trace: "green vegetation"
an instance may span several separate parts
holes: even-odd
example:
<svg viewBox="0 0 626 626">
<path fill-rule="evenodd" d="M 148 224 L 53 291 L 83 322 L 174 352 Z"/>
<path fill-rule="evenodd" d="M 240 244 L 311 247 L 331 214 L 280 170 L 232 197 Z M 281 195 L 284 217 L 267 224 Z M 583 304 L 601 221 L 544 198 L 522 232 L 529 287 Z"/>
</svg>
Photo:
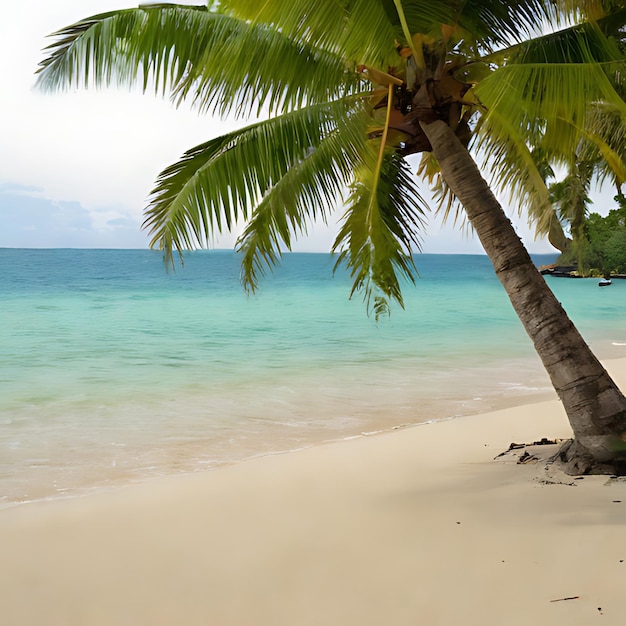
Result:
<svg viewBox="0 0 626 626">
<path fill-rule="evenodd" d="M 603 217 L 597 213 L 591 213 L 585 219 L 581 227 L 581 235 L 579 239 L 574 240 L 567 251 L 560 255 L 557 261 L 557 265 L 577 265 L 579 275 L 596 277 L 601 276 L 608 277 L 615 274 L 626 274 L 626 202 L 624 196 L 615 196 L 621 206 L 610 211 L 607 216 Z"/>
</svg>

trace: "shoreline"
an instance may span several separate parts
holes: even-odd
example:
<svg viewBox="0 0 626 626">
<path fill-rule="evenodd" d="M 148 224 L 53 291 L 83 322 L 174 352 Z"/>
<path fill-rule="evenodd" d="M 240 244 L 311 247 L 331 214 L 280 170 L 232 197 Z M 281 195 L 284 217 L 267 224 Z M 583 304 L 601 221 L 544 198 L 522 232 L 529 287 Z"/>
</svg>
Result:
<svg viewBox="0 0 626 626">
<path fill-rule="evenodd" d="M 396 416 L 395 423 L 389 425 L 382 409 L 373 412 L 362 420 L 361 429 L 314 430 L 293 441 L 296 445 L 292 447 L 263 448 L 270 431 L 259 437 L 260 444 L 249 446 L 251 453 L 212 461 L 208 463 L 188 461 L 182 469 L 165 465 L 153 468 L 154 473 L 141 473 L 133 470 L 120 472 L 118 476 L 108 477 L 106 481 L 94 483 L 86 481 L 81 486 L 73 486 L 37 497 L 25 499 L 7 499 L 0 502 L 0 513 L 6 509 L 43 502 L 80 498 L 129 486 L 139 485 L 173 477 L 219 470 L 226 467 L 268 456 L 291 454 L 310 448 L 362 438 L 376 436 L 387 433 L 452 420 L 462 419 L 476 415 L 536 404 L 557 399 L 552 387 L 521 387 L 522 391 L 513 387 L 504 389 L 502 393 L 494 393 L 490 396 L 459 401 L 460 412 L 450 415 L 442 415 L 421 421 L 400 420 L 402 416 Z M 286 433 L 290 430 L 279 420 L 275 430 L 280 442 L 280 432 Z M 626 357 L 600 360 L 608 367 L 612 362 L 619 363 L 622 359 L 626 365 Z M 195 447 L 201 448 L 203 443 L 200 438 Z M 211 447 L 211 440 L 205 444 Z M 173 443 L 173 450 L 178 445 Z"/>
<path fill-rule="evenodd" d="M 246 626 L 311 626 L 325 623 L 346 625 L 443 626 L 462 622 L 490 626 L 558 623 L 587 626 L 597 619 L 612 626 L 623 623 L 623 590 L 626 584 L 626 481 L 596 475 L 579 480 L 562 475 L 542 457 L 536 463 L 518 464 L 514 455 L 497 456 L 512 443 L 568 437 L 570 428 L 558 401 L 552 400 L 495 411 L 318 445 L 294 453 L 265 456 L 208 471 L 168 477 L 73 498 L 27 504 L 0 510 L 0 604 L 4 620 L 13 626 L 164 626 L 172 624 Z M 626 358 L 605 363 L 621 389 L 626 388 Z"/>
<path fill-rule="evenodd" d="M 85 497 L 122 488 L 160 480 L 171 477 L 190 475 L 217 470 L 268 456 L 275 456 L 296 453 L 310 448 L 384 434 L 446 421 L 461 419 L 475 415 L 543 402 L 555 398 L 553 388 L 525 387 L 510 387 L 490 396 L 457 401 L 459 412 L 449 415 L 442 414 L 439 409 L 440 416 L 418 421 L 400 420 L 407 416 L 397 415 L 390 426 L 382 409 L 368 410 L 370 414 L 362 417 L 362 428 L 348 428 L 333 430 L 313 429 L 294 441 L 295 447 L 264 448 L 269 432 L 260 436 L 257 445 L 252 444 L 250 454 L 216 460 L 207 464 L 200 462 L 186 463 L 184 469 L 177 469 L 165 465 L 155 469 L 155 473 L 121 472 L 117 476 L 108 478 L 105 482 L 93 483 L 86 481 L 82 485 L 69 487 L 37 497 L 26 499 L 7 499 L 0 502 L 0 513 L 6 509 L 43 502 L 51 502 Z M 273 428 L 278 435 L 277 440 L 283 442 L 280 438 L 280 432 L 287 433 L 290 429 L 279 419 Z M 203 446 L 201 438 L 195 446 L 199 448 Z M 176 448 L 177 444 L 173 443 L 171 448 Z M 209 449 L 212 442 L 207 443 Z"/>
</svg>

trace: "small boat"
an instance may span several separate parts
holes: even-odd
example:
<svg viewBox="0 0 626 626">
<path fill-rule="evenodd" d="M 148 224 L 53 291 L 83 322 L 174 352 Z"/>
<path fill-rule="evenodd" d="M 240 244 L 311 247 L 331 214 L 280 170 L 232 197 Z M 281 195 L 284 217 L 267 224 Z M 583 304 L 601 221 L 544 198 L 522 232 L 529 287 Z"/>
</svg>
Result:
<svg viewBox="0 0 626 626">
<path fill-rule="evenodd" d="M 603 279 L 598 282 L 600 287 L 608 286 L 612 284 L 612 283 L 611 279 Z"/>
</svg>

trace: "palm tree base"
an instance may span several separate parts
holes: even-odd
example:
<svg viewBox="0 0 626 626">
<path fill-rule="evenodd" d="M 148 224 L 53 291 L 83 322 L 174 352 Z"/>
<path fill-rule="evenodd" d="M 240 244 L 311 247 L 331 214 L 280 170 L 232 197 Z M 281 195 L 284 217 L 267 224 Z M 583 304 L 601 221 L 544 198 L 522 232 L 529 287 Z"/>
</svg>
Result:
<svg viewBox="0 0 626 626">
<path fill-rule="evenodd" d="M 622 456 L 617 456 L 612 459 L 601 461 L 594 459 L 590 453 L 574 439 L 570 439 L 563 444 L 553 459 L 566 474 L 571 475 L 609 475 L 626 476 L 626 457 Z"/>
</svg>

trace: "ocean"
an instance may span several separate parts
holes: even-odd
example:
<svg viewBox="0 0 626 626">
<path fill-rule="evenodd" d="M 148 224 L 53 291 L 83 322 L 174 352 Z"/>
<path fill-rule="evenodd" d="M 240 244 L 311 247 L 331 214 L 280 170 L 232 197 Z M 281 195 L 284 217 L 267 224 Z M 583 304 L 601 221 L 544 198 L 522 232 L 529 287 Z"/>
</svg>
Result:
<svg viewBox="0 0 626 626">
<path fill-rule="evenodd" d="M 404 287 L 405 309 L 394 305 L 391 316 L 377 321 L 368 316 L 359 295 L 349 300 L 350 279 L 342 270 L 333 274 L 334 259 L 328 254 L 286 253 L 280 267 L 263 279 L 257 295 L 246 295 L 239 281 L 239 257 L 232 251 L 200 251 L 186 254 L 184 267 L 166 273 L 160 253 L 146 250 L 0 249 L 0 507 L 40 499 L 63 497 L 178 473 L 198 471 L 256 456 L 291 451 L 324 442 L 555 397 L 539 361 L 487 259 L 479 255 L 417 255 L 416 262 L 420 275 L 416 285 Z M 599 289 L 597 280 L 546 279 L 599 358 L 626 357 L 626 281 L 616 280 L 611 287 Z M 533 258 L 538 265 L 555 261 L 552 255 Z"/>
</svg>

